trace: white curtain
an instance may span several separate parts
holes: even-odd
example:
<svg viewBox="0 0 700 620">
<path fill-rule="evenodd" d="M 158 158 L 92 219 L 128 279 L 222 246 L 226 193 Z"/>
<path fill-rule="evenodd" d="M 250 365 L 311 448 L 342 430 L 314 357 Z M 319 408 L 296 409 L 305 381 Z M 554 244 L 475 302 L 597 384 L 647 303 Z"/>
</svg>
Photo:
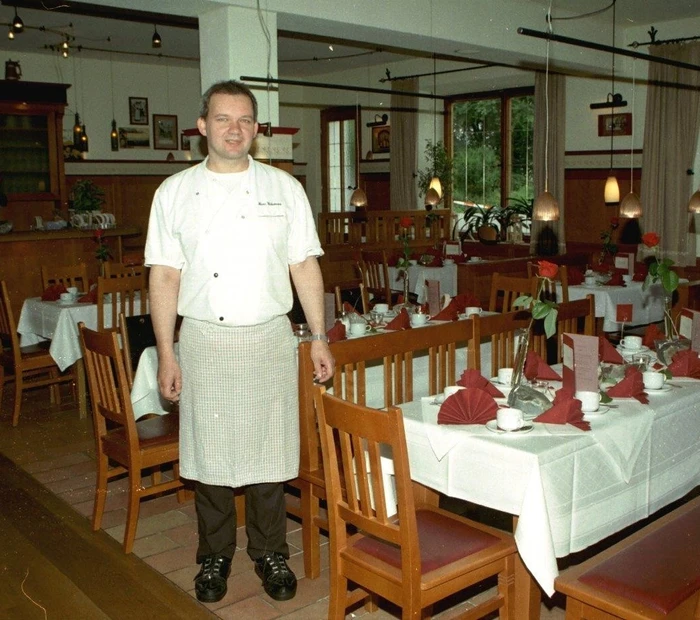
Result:
<svg viewBox="0 0 700 620">
<path fill-rule="evenodd" d="M 662 254 L 681 266 L 696 264 L 695 235 L 690 232 L 691 217 L 686 208 L 693 189 L 693 176 L 687 174 L 693 167 L 700 127 L 700 72 L 658 63 L 649 63 L 649 67 L 642 166 L 641 199 L 643 208 L 642 227 L 645 232 L 655 231 L 660 235 Z M 700 66 L 700 42 L 682 44 L 670 44 L 650 46 L 650 54 Z"/>
<path fill-rule="evenodd" d="M 417 166 L 417 135 L 418 131 L 417 102 L 416 97 L 403 95 L 401 91 L 418 92 L 418 78 L 392 82 L 392 87 L 395 92 L 391 97 L 391 110 L 390 177 L 390 209 L 395 210 L 402 210 L 415 209 L 417 204 L 417 190 L 414 176 Z"/>
<path fill-rule="evenodd" d="M 565 153 L 565 111 L 566 97 L 564 76 L 550 74 L 547 78 L 543 72 L 537 72 L 535 79 L 535 112 L 533 154 L 534 160 L 534 183 L 535 197 L 545 190 L 545 138 L 547 131 L 547 106 L 545 85 L 548 81 L 549 97 L 549 134 L 547 159 L 548 173 L 548 190 L 558 202 L 561 216 L 557 222 L 532 222 L 531 249 L 534 252 L 539 234 L 546 224 L 557 234 L 559 254 L 566 253 L 565 232 L 565 210 L 564 197 L 565 175 L 564 159 Z"/>
</svg>

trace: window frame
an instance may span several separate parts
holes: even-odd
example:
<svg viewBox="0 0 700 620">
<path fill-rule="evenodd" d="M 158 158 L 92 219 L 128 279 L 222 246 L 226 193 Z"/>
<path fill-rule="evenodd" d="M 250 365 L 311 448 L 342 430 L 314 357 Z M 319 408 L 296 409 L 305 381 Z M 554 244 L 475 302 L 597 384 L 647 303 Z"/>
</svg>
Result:
<svg viewBox="0 0 700 620">
<path fill-rule="evenodd" d="M 361 105 L 352 105 L 350 106 L 338 106 L 321 110 L 321 150 L 322 164 L 321 169 L 322 191 L 322 212 L 331 212 L 329 157 L 328 139 L 329 133 L 328 129 L 331 122 L 339 122 L 351 120 L 355 120 L 355 178 L 351 180 L 343 179 L 343 186 L 358 187 L 360 174 L 359 170 L 360 160 L 360 135 Z M 341 200 L 341 208 L 339 212 L 349 211 L 349 196 L 344 193 Z M 341 160 L 340 169 L 344 171 L 344 147 L 341 139 Z"/>
</svg>

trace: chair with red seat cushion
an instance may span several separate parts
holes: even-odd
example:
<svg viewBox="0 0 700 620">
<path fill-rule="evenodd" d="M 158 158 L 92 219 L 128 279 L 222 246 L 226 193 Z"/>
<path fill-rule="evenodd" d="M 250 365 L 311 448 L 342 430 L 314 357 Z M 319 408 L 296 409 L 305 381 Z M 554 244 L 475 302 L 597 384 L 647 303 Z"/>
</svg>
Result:
<svg viewBox="0 0 700 620">
<path fill-rule="evenodd" d="M 331 586 L 328 617 L 335 619 L 346 618 L 346 608 L 370 596 L 380 596 L 402 607 L 402 618 L 419 618 L 423 609 L 491 576 L 498 576 L 498 592 L 470 610 L 469 618 L 479 618 L 499 609 L 500 618 L 512 618 L 514 598 L 514 563 L 516 548 L 511 535 L 431 506 L 415 504 L 412 490 L 402 412 L 392 405 L 385 411 L 368 408 L 327 394 L 321 385 L 313 390 L 322 446 L 330 530 L 330 564 Z M 392 496 L 383 467 L 383 454 L 391 454 L 398 512 L 392 516 L 387 506 L 387 498 Z M 348 594 L 348 581 L 360 587 Z M 358 533 L 348 535 L 348 526 Z"/>
</svg>

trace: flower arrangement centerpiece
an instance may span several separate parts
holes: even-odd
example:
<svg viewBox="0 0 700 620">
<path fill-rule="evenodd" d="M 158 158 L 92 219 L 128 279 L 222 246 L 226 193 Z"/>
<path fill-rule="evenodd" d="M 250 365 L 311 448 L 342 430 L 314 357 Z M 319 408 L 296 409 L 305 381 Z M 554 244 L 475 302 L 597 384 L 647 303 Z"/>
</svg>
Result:
<svg viewBox="0 0 700 620">
<path fill-rule="evenodd" d="M 610 220 L 608 229 L 602 232 L 601 233 L 600 237 L 602 241 L 602 251 L 598 260 L 599 264 L 603 264 L 609 256 L 611 258 L 618 252 L 618 246 L 612 241 L 613 233 L 619 226 L 619 217 L 612 217 Z"/>
<path fill-rule="evenodd" d="M 679 276 L 673 269 L 674 261 L 667 258 L 661 258 L 659 252 L 660 236 L 655 232 L 647 232 L 642 237 L 642 243 L 648 248 L 652 250 L 654 259 L 649 265 L 648 271 L 643 284 L 643 290 L 647 290 L 654 283 L 660 282 L 664 291 L 664 299 L 665 303 L 664 314 L 665 334 L 668 339 L 677 334 L 671 314 L 672 298 L 674 291 L 678 288 L 679 280 Z"/>
<path fill-rule="evenodd" d="M 409 244 L 410 238 L 410 230 L 414 223 L 413 217 L 404 216 L 399 219 L 399 224 L 400 232 L 398 238 L 402 242 L 403 248 L 403 252 L 397 262 L 397 267 L 398 277 L 403 277 L 403 303 L 407 308 L 409 305 L 409 283 L 408 268 L 410 265 L 410 248 Z"/>
</svg>

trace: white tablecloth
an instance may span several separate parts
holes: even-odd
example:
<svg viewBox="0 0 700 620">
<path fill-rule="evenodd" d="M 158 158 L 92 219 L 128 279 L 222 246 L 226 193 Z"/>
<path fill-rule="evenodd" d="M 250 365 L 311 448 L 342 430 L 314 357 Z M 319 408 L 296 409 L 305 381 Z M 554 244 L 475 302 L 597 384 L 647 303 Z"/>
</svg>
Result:
<svg viewBox="0 0 700 620">
<path fill-rule="evenodd" d="M 427 303 L 427 288 L 425 284 L 425 280 L 438 280 L 440 283 L 440 290 L 441 294 L 447 294 L 453 297 L 457 294 L 457 264 L 438 267 L 427 267 L 420 265 L 413 265 L 408 268 L 409 280 L 409 286 L 410 292 L 416 294 L 419 303 Z M 388 267 L 389 272 L 390 288 L 393 290 L 403 291 L 403 277 L 398 275 L 398 269 L 395 267 Z"/>
<path fill-rule="evenodd" d="M 633 321 L 626 325 L 643 325 L 663 320 L 664 309 L 664 291 L 660 283 L 652 285 L 646 291 L 642 291 L 643 282 L 631 282 L 627 286 L 587 285 L 569 285 L 569 299 L 573 301 L 585 298 L 588 294 L 593 294 L 595 298 L 595 316 L 604 318 L 603 325 L 603 330 L 608 332 L 619 331 L 622 324 L 617 321 L 617 304 L 633 304 Z M 561 296 L 561 287 L 558 285 L 558 295 Z"/>
<path fill-rule="evenodd" d="M 546 593 L 551 595 L 557 571 L 556 558 L 584 549 L 681 497 L 700 483 L 700 381 L 673 380 L 680 387 L 650 396 L 650 405 L 644 406 L 633 400 L 615 400 L 618 407 L 591 422 L 593 432 L 582 432 L 572 427 L 555 428 L 551 425 L 527 434 L 497 435 L 482 427 L 440 428 L 439 432 L 451 435 L 452 446 L 444 457 L 438 458 L 430 440 L 430 423 L 424 420 L 420 400 L 402 406 L 405 423 L 412 478 L 420 483 L 449 495 L 519 516 L 515 537 L 519 552 L 525 564 Z M 625 426 L 635 441 L 625 440 Z"/>
<path fill-rule="evenodd" d="M 173 405 L 160 396 L 157 380 L 158 361 L 156 347 L 148 347 L 143 351 L 138 364 L 131 393 L 131 400 L 135 419 L 149 413 L 164 414 L 170 411 Z M 178 351 L 178 346 L 176 342 L 174 350 Z"/>
</svg>

